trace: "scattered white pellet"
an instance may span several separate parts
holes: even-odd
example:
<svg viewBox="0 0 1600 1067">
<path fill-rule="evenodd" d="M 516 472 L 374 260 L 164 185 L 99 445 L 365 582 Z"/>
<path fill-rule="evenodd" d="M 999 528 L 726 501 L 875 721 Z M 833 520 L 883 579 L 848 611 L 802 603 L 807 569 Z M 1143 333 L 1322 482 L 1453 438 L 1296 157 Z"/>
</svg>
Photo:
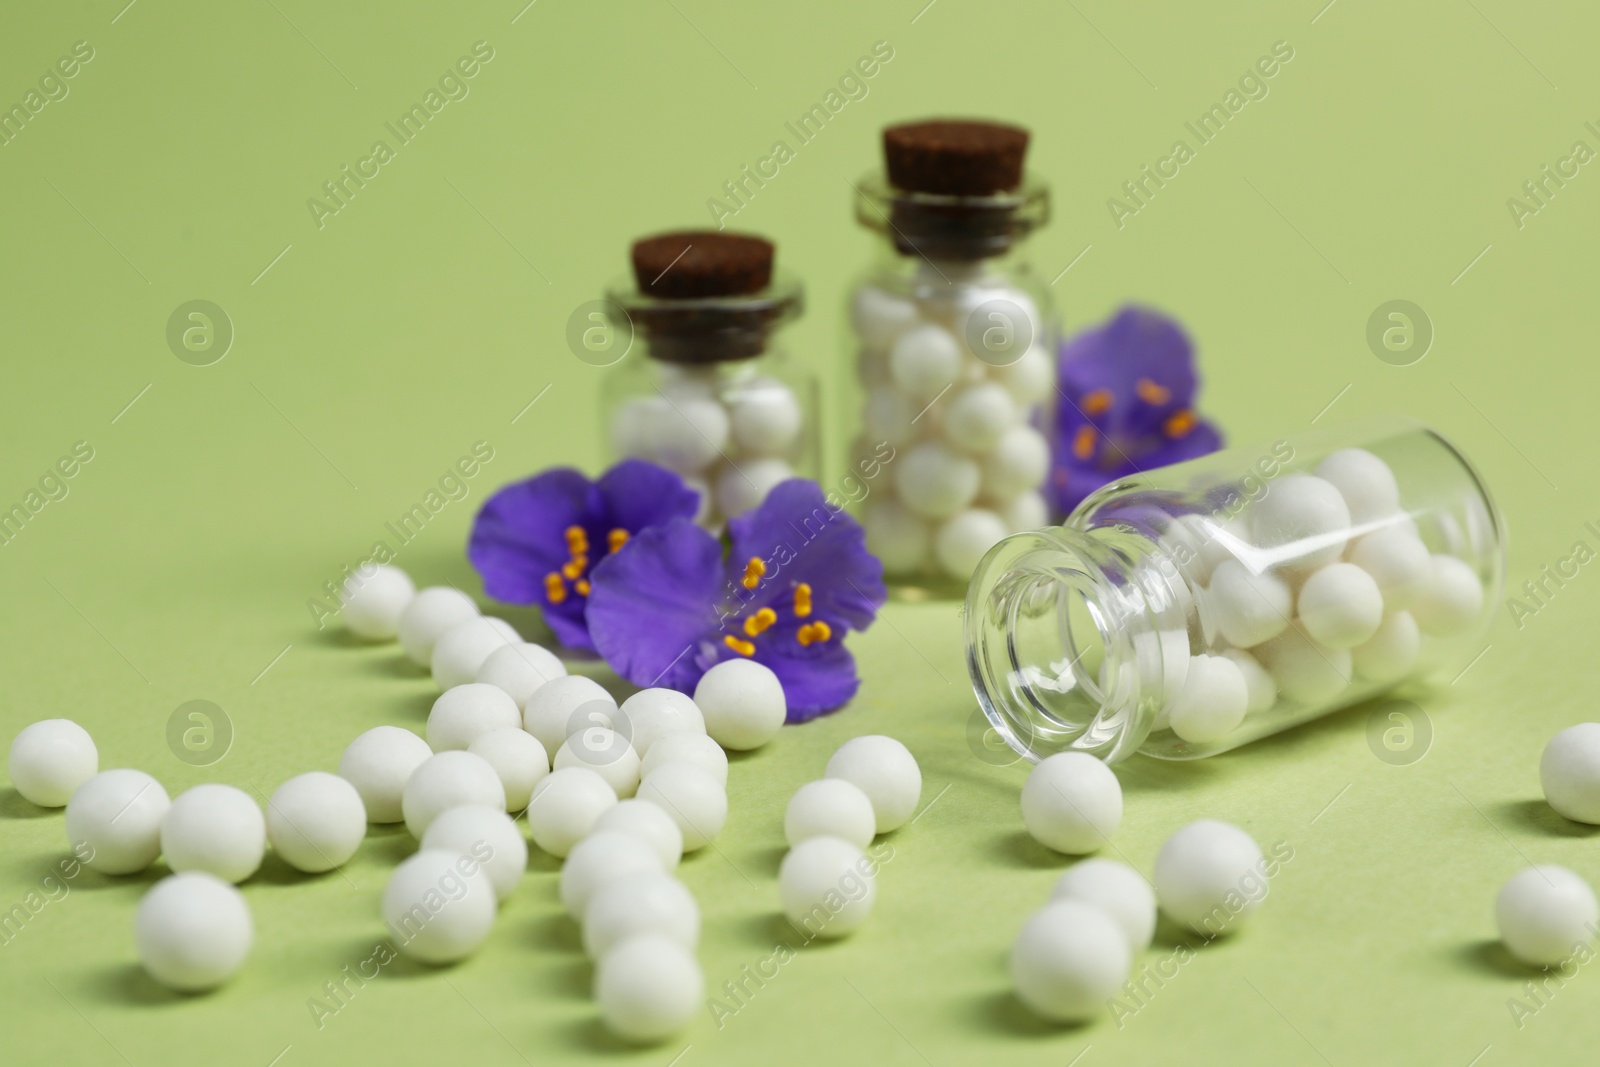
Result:
<svg viewBox="0 0 1600 1067">
<path fill-rule="evenodd" d="M 1041 761 L 1032 770 L 1021 792 L 1021 808 L 1024 825 L 1030 835 L 1048 848 L 1068 854 L 1079 854 L 1094 851 L 1108 842 L 1120 824 L 1123 806 L 1120 785 L 1113 771 L 1096 757 L 1083 752 L 1071 751 L 1054 754 Z"/>
<path fill-rule="evenodd" d="M 481 612 L 472 599 L 453 587 L 436 586 L 422 589 L 407 603 L 397 622 L 397 634 L 404 653 L 415 662 L 430 667 L 435 643 L 446 630 L 459 623 L 478 616 Z"/>
<path fill-rule="evenodd" d="M 1420 630 L 1413 616 L 1408 611 L 1398 611 L 1385 617 L 1371 638 L 1350 650 L 1354 673 L 1368 681 L 1387 682 L 1397 680 L 1410 672 L 1418 661 L 1421 645 Z"/>
<path fill-rule="evenodd" d="M 1384 601 L 1378 585 L 1368 572 L 1353 563 L 1337 562 L 1318 569 L 1306 579 L 1299 592 L 1296 605 L 1302 627 L 1311 638 L 1328 647 L 1346 649 L 1363 643 L 1374 635 L 1383 619 Z"/>
<path fill-rule="evenodd" d="M 596 726 L 582 729 L 568 737 L 553 757 L 552 766 L 555 771 L 571 768 L 586 768 L 599 775 L 619 798 L 631 798 L 638 787 L 641 768 L 640 757 L 625 735 L 607 727 Z"/>
<path fill-rule="evenodd" d="M 559 894 L 563 905 L 571 916 L 582 922 L 589 902 L 596 892 L 612 882 L 637 874 L 665 873 L 660 857 L 648 843 L 636 835 L 620 831 L 595 830 L 575 844 L 565 859 L 559 879 Z"/>
<path fill-rule="evenodd" d="M 1473 567 L 1453 556 L 1435 554 L 1433 558 L 1431 572 L 1426 590 L 1411 607 L 1411 611 L 1423 632 L 1441 636 L 1450 635 L 1467 630 L 1478 620 L 1482 612 L 1485 598 L 1483 585 Z"/>
<path fill-rule="evenodd" d="M 546 682 L 567 675 L 566 668 L 554 654 L 540 645 L 526 642 L 518 642 L 497 648 L 487 657 L 474 676 L 473 681 L 498 687 L 510 696 L 519 709 L 523 708 L 534 691 Z"/>
<path fill-rule="evenodd" d="M 161 985 L 183 992 L 201 992 L 219 986 L 237 971 L 248 955 L 255 934 L 250 911 L 241 893 L 231 884 L 205 872 L 193 871 L 170 875 L 156 883 L 141 899 L 134 918 L 134 936 L 137 955 L 146 972 Z"/>
<path fill-rule="evenodd" d="M 695 473 L 703 470 L 716 461 L 728 445 L 729 422 L 726 410 L 713 398 L 677 391 L 673 396 L 659 395 L 644 398 L 636 412 L 640 419 L 635 441 L 637 454 L 681 473 Z"/>
<path fill-rule="evenodd" d="M 1339 559 L 1346 545 L 1351 518 L 1348 506 L 1337 487 L 1322 478 L 1304 474 L 1290 474 L 1278 478 L 1251 511 L 1251 532 L 1254 543 L 1262 549 L 1276 550 L 1275 559 L 1286 567 L 1308 570 L 1334 562 Z"/>
<path fill-rule="evenodd" d="M 632 937 L 612 947 L 598 961 L 593 989 L 605 1027 L 618 1037 L 638 1044 L 658 1043 L 685 1028 L 701 1009 L 704 990 L 703 974 L 694 956 L 677 941 L 661 935 L 644 934 Z"/>
<path fill-rule="evenodd" d="M 1196 745 L 1222 741 L 1242 722 L 1248 711 L 1250 700 L 1248 681 L 1237 663 L 1221 656 L 1201 654 L 1192 657 L 1183 686 L 1172 700 L 1167 723 L 1182 740 Z"/>
<path fill-rule="evenodd" d="M 876 896 L 876 864 L 855 844 L 838 837 L 821 836 L 804 839 L 787 853 L 780 866 L 778 881 L 780 902 L 786 916 L 801 934 L 808 938 L 835 939 L 851 933 L 863 923 L 870 913 Z"/>
<path fill-rule="evenodd" d="M 893 472 L 895 488 L 901 503 L 917 515 L 928 519 L 943 519 L 958 512 L 972 503 L 980 489 L 981 473 L 977 463 L 944 443 L 931 440 L 914 446 L 896 459 Z"/>
<path fill-rule="evenodd" d="M 1249 652 L 1238 649 L 1230 649 L 1220 653 L 1223 657 L 1233 662 L 1239 669 L 1246 683 L 1248 695 L 1247 714 L 1254 714 L 1270 708 L 1277 700 L 1277 684 L 1260 662 Z"/>
<path fill-rule="evenodd" d="M 787 805 L 784 821 L 785 838 L 791 847 L 811 837 L 830 836 L 841 838 L 863 849 L 871 844 L 876 834 L 876 818 L 871 799 L 855 784 L 841 778 L 825 778 L 804 784 L 794 794 Z"/>
<path fill-rule="evenodd" d="M 1002 385 L 992 382 L 985 382 L 963 388 L 951 397 L 942 424 L 944 434 L 951 443 L 970 452 L 982 453 L 995 446 L 1005 432 L 1021 420 L 1022 414 L 1012 394 Z"/>
<path fill-rule="evenodd" d="M 598 959 L 616 945 L 632 937 L 647 934 L 666 936 L 692 952 L 698 947 L 701 923 L 699 908 L 690 892 L 675 878 L 664 872 L 648 872 L 618 878 L 598 888 L 590 897 L 583 916 L 582 930 L 585 953 L 592 959 Z"/>
<path fill-rule="evenodd" d="M 393 566 L 372 564 L 370 573 L 363 573 L 360 567 L 343 583 L 341 615 L 347 627 L 358 636 L 371 640 L 393 640 L 397 635 L 400 617 L 417 592 L 412 580 L 403 570 Z"/>
<path fill-rule="evenodd" d="M 887 833 L 903 825 L 914 813 L 921 795 L 922 779 L 919 766 L 907 747 L 897 740 L 883 735 L 864 735 L 845 741 L 835 752 L 826 765 L 825 777 L 849 780 L 867 794 L 874 808 L 877 833 Z"/>
<path fill-rule="evenodd" d="M 1237 647 L 1249 648 L 1274 638 L 1288 626 L 1292 605 L 1292 596 L 1289 586 L 1273 572 L 1254 573 L 1238 560 L 1230 558 L 1217 564 L 1201 597 L 1215 615 L 1217 628 L 1228 642 Z"/>
<path fill-rule="evenodd" d="M 1522 869 L 1502 887 L 1495 901 L 1495 917 L 1501 939 L 1508 951 L 1519 960 L 1533 966 L 1552 967 L 1560 964 L 1595 938 L 1596 923 L 1600 920 L 1600 906 L 1592 889 L 1582 877 L 1564 866 L 1540 865 Z"/>
<path fill-rule="evenodd" d="M 647 688 L 627 698 L 621 706 L 623 724 L 616 727 L 630 738 L 633 746 L 641 756 L 647 755 L 652 744 L 660 737 L 679 732 L 707 733 L 703 714 L 691 697 L 675 690 L 663 688 Z"/>
<path fill-rule="evenodd" d="M 263 859 L 266 842 L 266 824 L 259 805 L 250 795 L 232 786 L 210 783 L 192 787 L 173 800 L 161 823 L 160 844 L 165 861 L 174 872 L 203 871 L 229 882 L 238 883 L 255 873 Z"/>
<path fill-rule="evenodd" d="M 519 634 L 502 619 L 481 616 L 461 621 L 442 632 L 435 642 L 430 659 L 432 678 L 442 691 L 472 682 L 478 671 L 492 653 L 508 646 L 523 643 Z"/>
<path fill-rule="evenodd" d="M 1007 388 L 1021 405 L 1029 406 L 1041 403 L 1051 396 L 1055 385 L 1055 367 L 1051 356 L 1041 344 L 1035 343 L 1011 364 L 991 367 L 993 377 Z"/>
<path fill-rule="evenodd" d="M 617 706 L 610 694 L 594 680 L 580 675 L 567 675 L 551 680 L 534 691 L 524 706 L 523 725 L 525 730 L 536 738 L 552 757 L 572 731 L 594 725 L 615 726 Z"/>
<path fill-rule="evenodd" d="M 1408 608 L 1427 591 L 1432 572 L 1432 558 L 1426 546 L 1417 535 L 1403 525 L 1397 524 L 1376 530 L 1357 539 L 1350 548 L 1349 560 L 1372 576 L 1382 593 L 1385 609 L 1392 612 Z"/>
<path fill-rule="evenodd" d="M 1203 819 L 1188 824 L 1172 835 L 1163 845 L 1157 857 L 1152 880 L 1161 909 L 1175 921 L 1209 937 L 1229 932 L 1251 915 L 1268 893 L 1268 885 L 1261 850 L 1251 836 L 1239 827 L 1217 820 Z"/>
<path fill-rule="evenodd" d="M 33 723 L 19 732 L 9 749 L 8 772 L 12 784 L 25 799 L 41 807 L 58 808 L 67 804 L 75 790 L 98 773 L 98 751 L 90 735 L 79 724 L 67 719 L 49 719 Z"/>
<path fill-rule="evenodd" d="M 661 860 L 663 869 L 670 872 L 678 867 L 683 853 L 683 835 L 676 821 L 663 809 L 655 803 L 635 797 L 621 801 L 602 812 L 593 825 L 591 832 L 613 831 L 631 834 L 648 844 Z"/>
<path fill-rule="evenodd" d="M 392 941 L 401 953 L 426 963 L 441 964 L 459 961 L 474 952 L 492 931 L 497 913 L 497 901 L 493 886 L 478 855 L 461 853 L 453 849 L 422 849 L 399 864 L 391 876 L 382 897 L 381 910 Z"/>
<path fill-rule="evenodd" d="M 725 787 L 728 779 L 728 758 L 722 747 L 705 733 L 677 732 L 657 738 L 639 765 L 638 772 L 640 778 L 648 775 L 656 768 L 669 763 L 679 762 L 693 764 L 707 771 Z M 751 661 L 731 661 L 759 666 Z"/>
<path fill-rule="evenodd" d="M 1306 706 L 1321 705 L 1333 699 L 1349 684 L 1353 674 L 1352 657 L 1349 650 L 1328 647 L 1314 641 L 1298 626 L 1292 626 L 1281 635 L 1251 650 L 1271 674 L 1282 696 Z"/>
<path fill-rule="evenodd" d="M 1011 532 L 1007 521 L 991 510 L 980 508 L 968 508 L 941 523 L 934 537 L 935 556 L 944 572 L 952 577 L 969 578 L 986 553 Z"/>
<path fill-rule="evenodd" d="M 1128 864 L 1110 859 L 1095 857 L 1078 862 L 1069 868 L 1056 883 L 1052 893 L 1052 899 L 1071 899 L 1096 907 L 1108 915 L 1123 931 L 1133 954 L 1150 947 L 1157 919 L 1157 908 L 1154 890 L 1144 876 Z"/>
<path fill-rule="evenodd" d="M 420 849 L 449 851 L 473 857 L 481 864 L 481 877 L 487 877 L 498 900 L 503 901 L 512 894 L 525 872 L 528 856 L 527 844 L 515 823 L 503 809 L 477 805 L 461 805 L 442 812 L 430 823 L 420 842 Z"/>
<path fill-rule="evenodd" d="M 1028 919 L 1014 942 L 1010 959 L 1010 972 L 1015 991 L 1024 1004 L 1048 1020 L 1067 1023 L 1085 1022 L 1104 1010 L 1106 1002 L 1117 994 L 1131 972 L 1132 956 L 1126 934 L 1113 918 L 1095 906 L 1073 899 L 1059 899 L 1047 905 Z"/>
<path fill-rule="evenodd" d="M 799 400 L 788 386 L 773 378 L 765 377 L 741 385 L 732 398 L 729 412 L 731 437 L 735 445 L 746 455 L 782 455 L 793 449 L 800 436 L 803 417 Z"/>
<path fill-rule="evenodd" d="M 1600 824 L 1600 723 L 1588 722 L 1565 728 L 1553 736 L 1542 753 L 1540 764 L 1541 785 L 1547 801 L 1554 810 L 1568 819 L 1589 824 Z"/>
<path fill-rule="evenodd" d="M 522 713 L 511 697 L 498 687 L 483 683 L 467 683 L 445 690 L 433 703 L 427 722 L 427 743 L 434 752 L 465 750 L 481 735 L 497 730 L 521 727 Z"/>
<path fill-rule="evenodd" d="M 357 788 L 344 778 L 327 772 L 313 771 L 290 778 L 279 786 L 269 799 L 265 817 L 267 838 L 278 855 L 292 867 L 304 872 L 319 873 L 342 865 L 352 857 L 366 835 L 367 814 Z"/>
<path fill-rule="evenodd" d="M 541 743 L 519 726 L 494 730 L 481 734 L 468 746 L 467 751 L 484 759 L 495 771 L 505 791 L 507 812 L 520 812 L 528 805 L 533 789 L 551 770 L 549 756 Z"/>
<path fill-rule="evenodd" d="M 160 853 L 160 826 L 170 807 L 170 797 L 158 781 L 140 770 L 112 769 L 95 774 L 76 789 L 66 805 L 65 828 L 69 845 L 76 854 L 82 844 L 90 855 L 83 862 L 92 869 L 108 874 L 130 874 L 147 868 Z"/>
<path fill-rule="evenodd" d="M 906 331 L 895 340 L 889 352 L 889 370 L 894 383 L 908 395 L 924 404 L 932 400 L 959 378 L 964 360 L 961 342 L 947 330 L 937 324 L 925 323 Z"/>
<path fill-rule="evenodd" d="M 982 483 L 984 492 L 996 498 L 1008 498 L 1029 490 L 1037 490 L 1044 482 L 1049 472 L 1051 459 L 1049 443 L 1039 431 L 1028 425 L 1020 425 L 1007 430 L 982 463 Z"/>
<path fill-rule="evenodd" d="M 712 666 L 696 685 L 693 702 L 701 713 L 705 733 L 721 748 L 743 751 L 760 747 L 775 738 L 786 720 L 787 704 L 782 685 L 770 668 L 753 660 L 738 658 L 723 661 Z M 722 760 L 724 783 L 726 779 L 726 755 Z"/>
<path fill-rule="evenodd" d="M 916 306 L 912 301 L 875 287 L 866 286 L 859 289 L 852 299 L 851 316 L 854 329 L 864 344 L 873 349 L 886 349 L 903 333 L 919 322 L 919 314 Z"/>
<path fill-rule="evenodd" d="M 1352 522 L 1359 524 L 1381 519 L 1399 511 L 1400 495 L 1396 479 L 1391 469 L 1381 458 L 1363 449 L 1347 448 L 1330 453 L 1315 469 L 1316 476 L 1329 482 L 1337 488 L 1346 502 Z"/>
<path fill-rule="evenodd" d="M 413 771 L 433 754 L 427 743 L 415 733 L 397 726 L 385 725 L 372 728 L 355 738 L 341 756 L 339 774 L 354 785 L 364 805 L 368 821 L 375 824 L 401 822 L 403 790 Z"/>
<path fill-rule="evenodd" d="M 465 751 L 448 751 L 432 755 L 415 769 L 404 785 L 402 796 L 402 814 L 408 830 L 419 842 L 436 816 L 451 808 L 474 804 L 505 810 L 505 791 L 493 767 L 484 759 Z"/>
<path fill-rule="evenodd" d="M 614 790 L 598 773 L 588 767 L 569 767 L 549 773 L 534 789 L 527 816 L 533 841 L 544 851 L 558 857 L 565 857 L 576 843 L 589 834 L 602 814 L 619 802 Z"/>
<path fill-rule="evenodd" d="M 698 766 L 681 763 L 670 763 L 656 768 L 640 784 L 636 795 L 659 806 L 676 821 L 683 835 L 685 852 L 692 852 L 707 845 L 721 833 L 727 819 L 728 803 L 724 787 L 713 775 Z"/>
</svg>

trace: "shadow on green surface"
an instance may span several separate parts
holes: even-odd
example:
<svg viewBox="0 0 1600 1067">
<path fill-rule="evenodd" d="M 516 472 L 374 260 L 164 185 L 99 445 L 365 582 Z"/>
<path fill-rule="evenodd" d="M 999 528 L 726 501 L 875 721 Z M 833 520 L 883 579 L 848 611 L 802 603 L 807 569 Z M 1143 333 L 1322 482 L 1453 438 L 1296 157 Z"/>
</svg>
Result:
<svg viewBox="0 0 1600 1067">
<path fill-rule="evenodd" d="M 1451 947 L 1448 953 L 1451 957 L 1473 970 L 1499 978 L 1508 978 L 1524 980 L 1542 973 L 1542 969 L 1523 964 L 1510 955 L 1499 939 L 1487 938 Z"/>
<path fill-rule="evenodd" d="M 1024 831 L 1019 830 L 1010 833 L 994 835 L 986 847 L 989 857 L 1006 867 L 1028 869 L 1063 869 L 1073 862 L 1074 858 L 1057 853 L 1045 847 Z"/>
<path fill-rule="evenodd" d="M 361 849 L 369 857 L 392 867 L 398 864 L 417 850 L 418 844 L 402 823 L 383 825 L 369 825 L 366 838 Z"/>
<path fill-rule="evenodd" d="M 972 1023 L 985 1032 L 1031 1038 L 1059 1038 L 1080 1033 L 1089 1024 L 1072 1024 L 1054 1023 L 1039 1016 L 1022 1003 L 1013 992 L 1007 990 L 986 996 L 976 1001 L 971 1016 Z"/>
<path fill-rule="evenodd" d="M 58 814 L 60 810 L 40 807 L 27 800 L 14 788 L 7 788 L 0 792 L 0 818 L 33 819 Z"/>
<path fill-rule="evenodd" d="M 1541 833 L 1559 837 L 1586 838 L 1600 836 L 1600 826 L 1590 825 L 1573 821 L 1559 814 L 1543 799 L 1527 799 L 1518 801 L 1504 802 L 1494 805 L 1493 811 L 1515 825 Z"/>
<path fill-rule="evenodd" d="M 137 964 L 120 964 L 95 971 L 85 984 L 85 992 L 94 1000 L 103 1003 L 145 1007 L 190 1003 L 206 997 L 208 993 L 189 994 L 172 991 L 156 982 Z"/>
<path fill-rule="evenodd" d="M 573 1046 L 585 1049 L 591 1052 L 617 1055 L 631 1053 L 636 1054 L 653 1051 L 649 1047 L 627 1042 L 607 1031 L 597 1015 L 565 1026 L 563 1035 Z"/>
</svg>

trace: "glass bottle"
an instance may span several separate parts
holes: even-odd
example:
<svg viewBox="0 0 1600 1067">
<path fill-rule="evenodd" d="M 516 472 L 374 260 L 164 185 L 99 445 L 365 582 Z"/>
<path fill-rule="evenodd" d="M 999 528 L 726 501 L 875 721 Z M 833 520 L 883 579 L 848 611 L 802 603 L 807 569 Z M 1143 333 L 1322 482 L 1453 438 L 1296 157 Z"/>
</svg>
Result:
<svg viewBox="0 0 1600 1067">
<path fill-rule="evenodd" d="M 630 352 L 607 377 L 602 389 L 602 417 L 613 459 L 639 457 L 673 469 L 702 496 L 697 521 L 711 530 L 758 505 L 775 485 L 794 476 L 814 478 L 819 474 L 816 377 L 789 357 L 780 334 L 803 310 L 803 290 L 795 279 L 771 272 L 772 245 L 759 239 L 710 231 L 666 235 L 652 240 L 681 239 L 691 252 L 672 263 L 669 273 L 694 270 L 693 248 L 712 253 L 731 242 L 758 242 L 767 248 L 767 269 L 754 288 L 743 279 L 718 278 L 714 261 L 688 295 L 650 283 L 655 267 L 639 261 L 636 244 L 635 276 L 617 282 L 606 294 L 612 317 L 630 323 L 643 359 Z"/>
<path fill-rule="evenodd" d="M 1405 681 L 1460 670 L 1480 653 L 1505 580 L 1505 527 L 1486 486 L 1462 453 L 1437 432 L 1412 420 L 1386 419 L 1217 453 L 1116 481 L 1086 498 L 1061 525 L 1009 537 L 988 553 L 974 575 L 965 606 L 965 640 L 970 676 L 985 716 L 1015 750 L 1034 761 L 1060 751 L 1082 749 L 1113 763 L 1135 752 L 1175 760 L 1211 756 L 1368 698 Z"/>
<path fill-rule="evenodd" d="M 1047 287 L 1032 272 L 1023 253 L 1026 238 L 1047 220 L 1049 199 L 1046 185 L 1021 171 L 1027 132 L 986 123 L 929 122 L 885 130 L 886 172 L 856 182 L 855 219 L 881 237 L 875 261 L 852 291 L 848 366 L 839 407 L 854 416 L 848 433 L 846 486 L 858 502 L 870 549 L 884 562 L 887 578 L 903 593 L 960 594 L 983 552 L 1006 535 L 1045 525 L 1049 510 L 1040 490 L 1049 475 L 1050 447 L 1042 429 L 1054 391 L 1056 322 Z"/>
</svg>

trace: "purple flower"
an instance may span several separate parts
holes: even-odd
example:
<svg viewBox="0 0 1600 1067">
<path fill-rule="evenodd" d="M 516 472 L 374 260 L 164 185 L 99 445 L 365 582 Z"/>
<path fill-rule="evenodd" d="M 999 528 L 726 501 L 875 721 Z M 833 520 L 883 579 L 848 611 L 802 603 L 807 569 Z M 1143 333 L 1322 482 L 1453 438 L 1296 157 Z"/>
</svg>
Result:
<svg viewBox="0 0 1600 1067">
<path fill-rule="evenodd" d="M 593 482 L 574 468 L 554 468 L 524 481 L 505 486 L 487 500 L 476 517 L 468 545 L 468 557 L 482 577 L 486 594 L 505 603 L 540 605 L 547 623 L 561 644 L 572 649 L 594 650 L 585 619 L 592 572 L 599 560 L 616 551 L 641 530 L 681 517 L 693 517 L 698 507 L 698 493 L 686 486 L 678 475 L 662 467 L 637 459 L 622 461 Z"/>
<path fill-rule="evenodd" d="M 758 508 L 728 522 L 729 553 L 717 538 L 684 517 L 644 531 L 594 568 L 588 614 L 589 630 L 597 650 L 621 676 L 640 686 L 662 686 L 689 692 L 708 668 L 723 660 L 745 656 L 770 667 L 778 677 L 787 698 L 789 722 L 803 722 L 845 704 L 860 686 L 852 656 L 842 644 L 847 631 L 867 628 L 886 597 L 880 561 L 865 549 L 864 531 L 854 519 L 828 504 L 816 483 L 792 478 L 773 489 Z"/>
<path fill-rule="evenodd" d="M 1086 330 L 1062 345 L 1057 366 L 1062 399 L 1056 417 L 1053 470 L 1048 492 L 1058 513 L 1068 513 L 1091 492 L 1110 481 L 1156 467 L 1180 462 L 1215 451 L 1222 444 L 1219 431 L 1191 409 L 1198 385 L 1192 345 L 1178 323 L 1150 310 L 1127 306 L 1105 325 Z"/>
</svg>

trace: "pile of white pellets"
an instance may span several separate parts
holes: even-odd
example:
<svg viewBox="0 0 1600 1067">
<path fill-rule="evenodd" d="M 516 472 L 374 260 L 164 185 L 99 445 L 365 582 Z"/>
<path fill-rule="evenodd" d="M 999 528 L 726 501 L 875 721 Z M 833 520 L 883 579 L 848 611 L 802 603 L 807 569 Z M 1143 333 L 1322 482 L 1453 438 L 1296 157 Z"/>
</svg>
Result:
<svg viewBox="0 0 1600 1067">
<path fill-rule="evenodd" d="M 1178 829 L 1159 850 L 1149 879 L 1127 863 L 1098 857 L 1076 862 L 1059 880 L 1048 903 L 1026 920 L 1011 949 L 1011 976 L 1018 997 L 1039 1015 L 1058 1022 L 1081 1023 L 1098 1015 L 1129 981 L 1137 956 L 1150 947 L 1159 908 L 1180 927 L 1208 940 L 1235 933 L 1267 897 L 1272 878 L 1293 853 L 1275 846 L 1267 856 L 1247 831 L 1226 822 L 1203 818 Z M 1535 967 L 1557 967 L 1600 937 L 1600 905 L 1592 888 L 1577 873 L 1558 865 L 1537 865 L 1520 870 L 1501 889 L 1494 903 L 1495 920 L 1505 949 L 1518 960 Z M 1108 846 L 1123 817 L 1123 800 L 1118 778 L 1106 764 L 1085 752 L 1063 752 L 1044 759 L 1033 768 L 1021 794 L 1021 814 L 1028 833 L 1041 844 L 1063 854 L 1082 855 Z M 1539 772 L 1547 801 L 1560 815 L 1577 822 L 1600 825 L 1600 723 L 1584 723 L 1561 731 L 1546 745 Z"/>
<path fill-rule="evenodd" d="M 528 864 L 528 844 L 516 822 L 525 814 L 534 845 L 564 861 L 558 882 L 561 904 L 581 927 L 584 950 L 594 962 L 594 992 L 603 1024 L 624 1039 L 653 1043 L 684 1028 L 703 1004 L 703 978 L 696 958 L 701 922 L 698 904 L 674 874 L 683 855 L 706 847 L 721 833 L 728 815 L 728 750 L 757 749 L 778 735 L 788 711 L 782 687 L 769 668 L 744 658 L 721 663 L 703 675 L 693 697 L 659 687 L 638 691 L 620 704 L 592 679 L 567 674 L 560 660 L 448 587 L 417 590 L 403 571 L 380 567 L 349 582 L 343 618 L 353 631 L 372 640 L 398 639 L 410 658 L 429 665 L 442 691 L 429 712 L 425 739 L 400 726 L 377 726 L 353 739 L 334 774 L 316 770 L 284 781 L 262 810 L 251 796 L 229 785 L 201 784 L 171 800 L 160 782 L 138 769 L 99 770 L 99 752 L 86 730 L 65 718 L 36 722 L 19 733 L 10 750 L 9 775 L 22 797 L 43 807 L 66 807 L 66 834 L 76 856 L 91 869 L 114 875 L 136 873 L 163 857 L 173 873 L 148 890 L 134 915 L 135 951 L 148 974 L 171 989 L 198 993 L 221 985 L 245 963 L 255 935 L 249 907 L 236 886 L 260 869 L 268 843 L 292 868 L 311 873 L 335 869 L 356 854 L 370 824 L 403 823 L 419 847 L 394 869 L 378 906 L 396 950 L 429 965 L 451 964 L 472 955 L 491 936 L 501 904 L 517 889 Z M 905 822 L 920 795 L 920 773 L 908 750 L 889 738 L 870 736 L 847 742 L 828 764 L 829 784 L 857 801 L 847 809 L 814 800 L 794 804 L 786 834 L 798 847 L 783 867 L 777 891 L 785 912 L 831 916 L 842 856 L 814 843 L 831 842 L 859 858 L 857 843 Z M 840 936 L 860 920 L 851 916 L 830 919 L 827 936 Z"/>
<path fill-rule="evenodd" d="M 661 378 L 655 393 L 623 400 L 612 414 L 611 444 L 618 457 L 644 459 L 675 471 L 700 495 L 701 509 L 695 520 L 711 529 L 756 507 L 776 485 L 796 475 L 795 465 L 806 450 L 804 408 L 793 389 L 778 378 L 743 367 L 700 367 L 659 363 Z"/>
<path fill-rule="evenodd" d="M 1046 527 L 1050 512 L 1041 491 L 1051 464 L 1050 443 L 1035 425 L 1041 405 L 1053 395 L 1055 369 L 1036 305 L 1026 293 L 1000 279 L 985 276 L 981 265 L 927 263 L 908 297 L 865 285 L 853 296 L 852 319 L 860 345 L 859 372 L 865 390 L 862 438 L 855 447 L 865 455 L 887 441 L 896 451 L 887 485 L 874 487 L 863 514 L 868 546 L 891 574 L 939 574 L 965 581 L 987 550 L 1008 534 Z M 968 342 L 969 321 L 976 317 L 985 329 L 1028 331 L 1034 343 L 1010 362 L 981 357 Z M 989 322 L 985 304 L 1007 321 Z"/>
</svg>

